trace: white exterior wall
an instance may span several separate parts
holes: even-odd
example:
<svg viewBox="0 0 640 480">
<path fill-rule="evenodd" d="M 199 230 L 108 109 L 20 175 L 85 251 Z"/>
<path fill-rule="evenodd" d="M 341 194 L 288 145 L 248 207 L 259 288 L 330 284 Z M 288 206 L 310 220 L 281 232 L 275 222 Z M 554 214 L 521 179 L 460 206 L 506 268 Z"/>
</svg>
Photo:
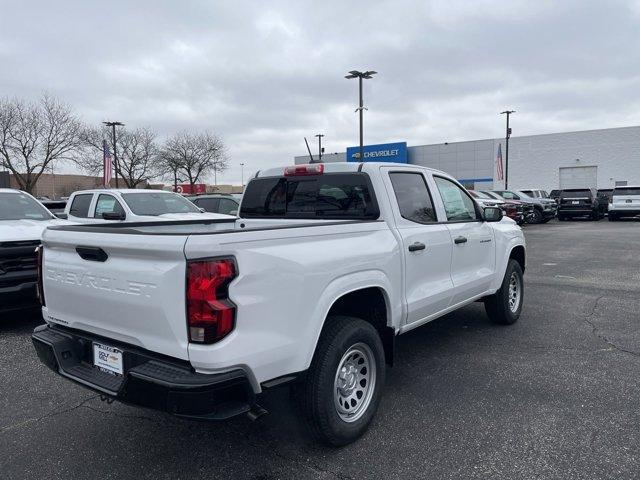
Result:
<svg viewBox="0 0 640 480">
<path fill-rule="evenodd" d="M 548 191 L 559 188 L 559 168 L 564 167 L 597 166 L 597 188 L 613 188 L 616 181 L 627 181 L 630 186 L 640 184 L 640 126 L 520 137 L 514 137 L 510 139 L 509 189 L 532 188 L 542 188 Z M 502 142 L 504 155 L 504 139 L 494 140 L 496 150 L 498 142 Z"/>
<path fill-rule="evenodd" d="M 628 185 L 640 185 L 640 126 L 515 137 L 510 138 L 509 189 L 540 188 L 548 191 L 560 188 L 559 170 L 563 167 L 597 166 L 597 188 L 612 188 L 616 181 L 626 181 Z M 473 180 L 475 189 L 504 189 L 504 181 L 498 179 L 496 159 L 498 146 L 502 144 L 503 168 L 506 169 L 505 138 L 492 139 L 408 147 L 408 162 L 442 170 L 462 181 Z M 346 153 L 324 154 L 323 162 L 346 161 Z M 295 163 L 308 163 L 308 156 L 295 157 Z M 493 180 L 479 182 L 480 178 Z"/>
</svg>

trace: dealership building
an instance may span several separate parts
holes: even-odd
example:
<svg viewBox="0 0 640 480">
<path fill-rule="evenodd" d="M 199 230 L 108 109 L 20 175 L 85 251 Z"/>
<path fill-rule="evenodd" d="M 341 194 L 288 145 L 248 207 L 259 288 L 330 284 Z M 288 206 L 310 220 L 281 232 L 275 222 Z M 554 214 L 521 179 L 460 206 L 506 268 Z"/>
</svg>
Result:
<svg viewBox="0 0 640 480">
<path fill-rule="evenodd" d="M 640 185 L 640 126 L 525 136 L 512 136 L 509 141 L 509 166 L 508 176 L 510 189 L 541 188 L 548 191 L 560 188 L 612 188 L 617 185 Z M 468 188 L 483 189 L 504 189 L 504 181 L 498 173 L 499 155 L 505 160 L 505 138 L 497 138 L 414 146 L 407 146 L 405 142 L 364 146 L 364 161 L 388 161 L 425 166 L 445 171 L 456 178 Z M 323 155 L 322 162 L 359 161 L 359 147 L 350 147 L 347 152 Z M 296 164 L 309 163 L 309 156 L 299 156 L 294 158 Z"/>
</svg>

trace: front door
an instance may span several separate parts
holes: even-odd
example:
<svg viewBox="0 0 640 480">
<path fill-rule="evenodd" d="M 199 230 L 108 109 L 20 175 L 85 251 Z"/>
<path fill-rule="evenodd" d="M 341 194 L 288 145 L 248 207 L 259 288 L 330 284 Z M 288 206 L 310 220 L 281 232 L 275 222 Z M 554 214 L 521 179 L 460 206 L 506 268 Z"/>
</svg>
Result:
<svg viewBox="0 0 640 480">
<path fill-rule="evenodd" d="M 492 281 L 495 268 L 495 257 L 494 232 L 490 225 L 482 219 L 481 212 L 466 190 L 449 179 L 434 175 L 433 178 L 441 199 L 453 249 L 451 267 L 451 274 L 455 290 L 455 294 L 451 304 L 463 302 L 486 292 L 489 288 Z"/>
<path fill-rule="evenodd" d="M 425 320 L 450 306 L 453 292 L 453 284 L 450 273 L 452 245 L 447 225 L 438 224 L 431 195 L 425 177 L 422 172 L 415 170 L 405 170 L 385 167 L 389 175 L 385 180 L 391 190 L 392 206 L 398 234 L 401 240 L 402 256 L 404 263 L 404 286 L 407 309 L 407 325 Z"/>
</svg>

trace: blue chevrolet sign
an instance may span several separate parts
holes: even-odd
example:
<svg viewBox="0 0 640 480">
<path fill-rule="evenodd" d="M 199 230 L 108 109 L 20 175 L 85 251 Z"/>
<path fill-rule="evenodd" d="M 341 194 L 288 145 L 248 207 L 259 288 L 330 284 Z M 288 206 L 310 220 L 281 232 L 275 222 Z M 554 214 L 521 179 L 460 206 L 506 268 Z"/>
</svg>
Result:
<svg viewBox="0 0 640 480">
<path fill-rule="evenodd" d="M 348 162 L 358 162 L 362 161 L 367 162 L 383 162 L 408 163 L 407 146 L 406 142 L 398 142 L 396 143 L 392 143 L 373 145 L 365 145 L 363 148 L 363 152 L 364 160 L 360 159 L 360 147 L 351 147 L 347 148 L 346 156 Z"/>
</svg>

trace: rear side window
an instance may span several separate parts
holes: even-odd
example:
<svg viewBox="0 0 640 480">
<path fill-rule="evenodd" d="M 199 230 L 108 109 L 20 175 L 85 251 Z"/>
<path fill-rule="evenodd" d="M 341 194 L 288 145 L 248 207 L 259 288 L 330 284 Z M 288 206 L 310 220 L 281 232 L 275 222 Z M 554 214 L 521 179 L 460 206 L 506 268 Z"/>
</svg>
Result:
<svg viewBox="0 0 640 480">
<path fill-rule="evenodd" d="M 69 211 L 69 215 L 74 216 L 80 218 L 87 218 L 89 215 L 89 209 L 93 195 L 91 194 L 81 194 L 75 196 L 72 203 Z"/>
<path fill-rule="evenodd" d="M 590 198 L 591 196 L 591 191 L 587 189 L 577 189 L 573 190 L 563 190 L 561 194 L 561 198 Z"/>
<path fill-rule="evenodd" d="M 410 221 L 423 224 L 436 222 L 437 220 L 430 194 L 423 175 L 419 173 L 401 172 L 389 173 L 400 212 L 401 216 Z"/>
<path fill-rule="evenodd" d="M 237 214 L 238 209 L 238 205 L 235 201 L 228 199 L 220 199 L 218 213 L 223 214 Z"/>
<path fill-rule="evenodd" d="M 379 215 L 379 211 L 368 175 L 361 173 L 352 173 L 348 174 L 323 174 L 315 176 L 287 177 L 270 177 L 253 179 L 247 186 L 243 199 L 240 216 L 247 218 L 355 219 L 376 219 Z"/>
<path fill-rule="evenodd" d="M 629 188 L 626 187 L 622 188 L 617 188 L 613 191 L 613 195 L 616 196 L 634 196 L 632 195 L 640 196 L 640 188 Z"/>
</svg>

